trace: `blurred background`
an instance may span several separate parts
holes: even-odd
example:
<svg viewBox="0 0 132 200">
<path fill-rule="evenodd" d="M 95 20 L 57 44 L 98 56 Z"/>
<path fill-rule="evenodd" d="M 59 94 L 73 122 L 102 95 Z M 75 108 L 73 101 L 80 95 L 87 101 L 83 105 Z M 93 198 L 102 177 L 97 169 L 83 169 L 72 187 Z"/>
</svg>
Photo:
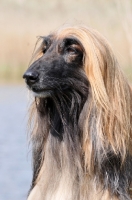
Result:
<svg viewBox="0 0 132 200">
<path fill-rule="evenodd" d="M 105 36 L 110 43 L 120 63 L 121 67 L 130 83 L 132 83 L 132 0 L 52 0 L 0 0 L 0 168 L 1 166 L 0 174 L 0 200 L 22 200 L 26 199 L 31 180 L 31 156 L 27 136 L 27 115 L 29 104 L 27 92 L 22 76 L 30 61 L 33 50 L 38 36 L 46 35 L 65 24 L 84 24 L 97 30 Z"/>
</svg>

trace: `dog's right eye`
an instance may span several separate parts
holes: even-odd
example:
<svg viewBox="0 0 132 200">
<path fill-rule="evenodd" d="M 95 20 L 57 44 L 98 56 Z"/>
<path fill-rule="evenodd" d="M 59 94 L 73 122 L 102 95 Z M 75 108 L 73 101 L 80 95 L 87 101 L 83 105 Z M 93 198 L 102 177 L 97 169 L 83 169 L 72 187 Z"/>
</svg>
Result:
<svg viewBox="0 0 132 200">
<path fill-rule="evenodd" d="M 42 50 L 42 53 L 45 54 L 47 50 L 47 47 L 45 45 Z"/>
<path fill-rule="evenodd" d="M 42 53 L 45 54 L 46 52 L 49 48 L 51 44 L 51 40 L 49 38 L 45 37 L 43 41 Z"/>
</svg>

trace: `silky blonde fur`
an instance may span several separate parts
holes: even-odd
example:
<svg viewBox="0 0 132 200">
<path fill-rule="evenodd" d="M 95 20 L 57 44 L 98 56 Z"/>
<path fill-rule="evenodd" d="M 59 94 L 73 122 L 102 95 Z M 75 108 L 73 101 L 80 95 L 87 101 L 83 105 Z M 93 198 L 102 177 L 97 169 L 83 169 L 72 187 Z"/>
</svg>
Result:
<svg viewBox="0 0 132 200">
<path fill-rule="evenodd" d="M 39 116 L 36 107 L 36 102 L 40 102 L 38 97 L 35 102 L 32 106 L 31 121 L 34 124 L 31 136 L 31 140 L 35 141 L 37 136 L 38 130 L 45 132 L 41 161 L 41 168 L 34 187 L 29 194 L 28 200 L 119 200 L 119 196 L 111 195 L 108 189 L 103 189 L 103 185 L 98 181 L 94 172 L 94 156 L 96 153 L 99 162 L 104 159 L 109 151 L 114 152 L 115 155 L 121 155 L 121 162 L 123 165 L 128 152 L 132 155 L 132 93 L 129 85 L 122 72 L 110 46 L 106 40 L 95 30 L 82 26 L 74 26 L 72 27 L 64 27 L 58 30 L 53 33 L 55 39 L 61 39 L 74 36 L 79 41 L 83 48 L 83 68 L 90 85 L 89 96 L 81 112 L 79 119 L 79 126 L 83 129 L 82 140 L 80 144 L 81 153 L 80 157 L 74 158 L 74 164 L 72 161 L 72 154 L 69 158 L 69 152 L 67 143 L 65 141 L 59 142 L 49 134 L 49 127 L 43 125 L 47 122 L 46 118 L 44 123 Z M 96 141 L 96 148 L 93 144 L 91 136 L 95 131 L 97 136 Z M 55 151 L 54 156 L 51 150 L 51 141 L 52 139 Z M 80 181 L 76 182 L 77 173 Z M 41 53 L 41 48 L 39 48 L 39 53 Z M 56 163 L 61 163 L 58 167 Z M 58 162 L 55 161 L 55 156 L 58 161 Z M 81 160 L 83 156 L 84 161 Z"/>
</svg>

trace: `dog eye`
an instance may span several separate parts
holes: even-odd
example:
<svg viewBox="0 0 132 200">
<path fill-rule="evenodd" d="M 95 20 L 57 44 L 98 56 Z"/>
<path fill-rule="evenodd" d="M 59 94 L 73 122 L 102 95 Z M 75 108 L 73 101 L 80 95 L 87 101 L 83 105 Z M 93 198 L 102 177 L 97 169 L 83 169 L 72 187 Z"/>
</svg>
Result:
<svg viewBox="0 0 132 200">
<path fill-rule="evenodd" d="M 45 45 L 42 50 L 42 53 L 45 54 L 47 50 L 47 47 Z"/>
<path fill-rule="evenodd" d="M 68 47 L 66 50 L 68 53 L 73 55 L 77 53 L 77 50 L 76 49 L 72 47 Z"/>
<path fill-rule="evenodd" d="M 51 40 L 49 38 L 45 37 L 43 39 L 42 48 L 42 52 L 44 55 L 49 48 L 51 44 Z"/>
</svg>

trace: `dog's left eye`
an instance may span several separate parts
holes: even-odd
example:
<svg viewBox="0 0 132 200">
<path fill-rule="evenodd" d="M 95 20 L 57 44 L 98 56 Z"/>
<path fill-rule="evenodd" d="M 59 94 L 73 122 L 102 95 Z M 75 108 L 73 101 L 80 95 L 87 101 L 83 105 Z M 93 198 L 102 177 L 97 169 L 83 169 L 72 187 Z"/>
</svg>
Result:
<svg viewBox="0 0 132 200">
<path fill-rule="evenodd" d="M 68 53 L 73 55 L 77 54 L 77 50 L 76 49 L 72 47 L 68 47 L 66 50 Z"/>
</svg>

